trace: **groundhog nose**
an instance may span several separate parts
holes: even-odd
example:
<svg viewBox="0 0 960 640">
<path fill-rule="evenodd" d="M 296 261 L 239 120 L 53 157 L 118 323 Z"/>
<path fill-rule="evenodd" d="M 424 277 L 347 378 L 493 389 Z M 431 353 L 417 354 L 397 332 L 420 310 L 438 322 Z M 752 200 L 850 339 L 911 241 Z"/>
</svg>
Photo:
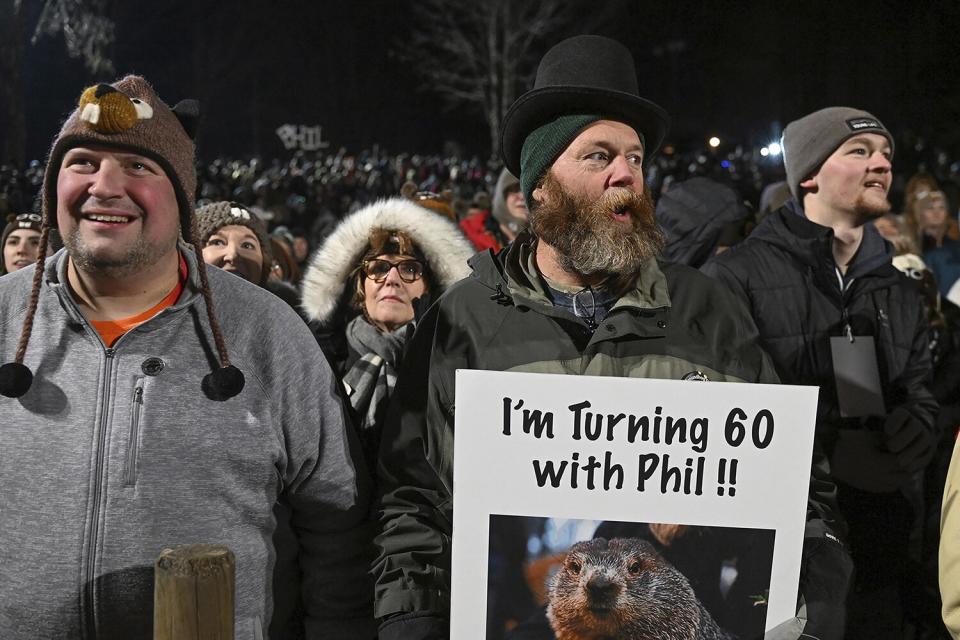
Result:
<svg viewBox="0 0 960 640">
<path fill-rule="evenodd" d="M 591 578 L 586 585 L 586 589 L 592 599 L 599 600 L 606 600 L 614 597 L 619 593 L 620 589 L 618 583 L 602 575 L 598 575 Z"/>
</svg>

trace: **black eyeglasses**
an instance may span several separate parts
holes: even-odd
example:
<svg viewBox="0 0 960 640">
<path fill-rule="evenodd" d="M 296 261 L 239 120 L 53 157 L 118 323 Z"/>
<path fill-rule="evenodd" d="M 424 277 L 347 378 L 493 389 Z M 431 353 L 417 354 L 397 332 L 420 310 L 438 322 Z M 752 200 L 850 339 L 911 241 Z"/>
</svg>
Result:
<svg viewBox="0 0 960 640">
<path fill-rule="evenodd" d="M 375 283 L 380 283 L 384 281 L 392 269 L 396 267 L 400 278 L 403 282 L 410 283 L 420 279 L 423 275 L 424 265 L 421 261 L 412 259 L 402 260 L 396 263 L 381 259 L 372 259 L 364 262 L 363 267 L 363 272 L 366 278 L 372 279 Z"/>
</svg>

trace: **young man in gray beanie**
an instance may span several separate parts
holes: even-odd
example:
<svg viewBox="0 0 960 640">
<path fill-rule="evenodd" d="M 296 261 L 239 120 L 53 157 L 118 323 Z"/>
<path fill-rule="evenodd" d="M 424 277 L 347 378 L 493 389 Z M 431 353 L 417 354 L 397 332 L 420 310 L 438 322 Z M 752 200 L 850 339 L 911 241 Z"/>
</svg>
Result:
<svg viewBox="0 0 960 640">
<path fill-rule="evenodd" d="M 535 88 L 518 99 L 507 113 L 502 134 L 505 164 L 518 178 L 529 209 L 530 228 L 496 256 L 484 251 L 471 258 L 472 275 L 449 288 L 420 321 L 399 380 L 380 449 L 382 508 L 375 609 L 382 639 L 449 638 L 452 499 L 453 406 L 457 368 L 720 381 L 776 382 L 768 360 L 756 343 L 756 330 L 743 304 L 722 287 L 688 267 L 661 263 L 656 257 L 662 242 L 644 180 L 644 163 L 654 156 L 666 133 L 668 118 L 660 107 L 640 97 L 632 56 L 620 43 L 596 36 L 580 36 L 558 43 L 541 61 Z M 504 630 L 489 627 L 490 638 Z"/>
<path fill-rule="evenodd" d="M 794 198 L 766 218 L 747 240 L 709 262 L 702 270 L 724 282 L 748 304 L 757 323 L 765 350 L 771 355 L 781 378 L 785 383 L 820 386 L 816 440 L 828 455 L 843 524 L 833 532 L 852 554 L 856 579 L 848 599 L 846 638 L 902 638 L 906 604 L 901 600 L 910 533 L 923 470 L 932 456 L 938 438 L 934 418 L 937 408 L 928 387 L 931 370 L 923 305 L 918 293 L 891 263 L 893 250 L 869 222 L 888 212 L 893 139 L 881 122 L 867 111 L 830 106 L 788 124 L 782 144 L 788 184 Z M 847 580 L 837 545 L 830 540 L 823 550 L 837 554 L 837 572 L 817 577 L 824 585 L 832 584 L 838 603 L 845 597 Z M 834 628 L 816 635 L 838 637 L 843 633 L 843 618 L 833 614 Z"/>
<path fill-rule="evenodd" d="M 370 486 L 337 392 L 338 384 L 311 334 L 292 310 L 261 288 L 203 263 L 193 203 L 196 182 L 192 130 L 197 105 L 166 106 L 142 77 L 88 87 L 53 143 L 44 180 L 40 253 L 36 263 L 0 280 L 0 445 L 0 639 L 15 640 L 46 638 L 150 638 L 153 630 L 154 563 L 162 549 L 192 542 L 225 544 L 236 556 L 235 638 L 296 637 L 353 639 L 373 636 L 365 526 Z M 66 248 L 47 258 L 48 238 L 54 227 L 61 231 Z"/>
</svg>

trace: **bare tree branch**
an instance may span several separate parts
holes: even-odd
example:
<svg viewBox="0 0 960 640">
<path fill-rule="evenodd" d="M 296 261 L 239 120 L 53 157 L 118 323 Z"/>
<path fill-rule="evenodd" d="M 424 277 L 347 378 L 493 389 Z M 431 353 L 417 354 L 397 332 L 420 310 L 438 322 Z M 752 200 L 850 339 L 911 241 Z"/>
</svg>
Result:
<svg viewBox="0 0 960 640">
<path fill-rule="evenodd" d="M 412 9 L 417 24 L 407 41 L 399 46 L 403 58 L 409 62 L 421 77 L 426 88 L 438 94 L 449 107 L 471 106 L 481 112 L 489 128 L 491 152 L 495 157 L 499 152 L 499 132 L 501 120 L 506 110 L 535 71 L 536 60 L 541 51 L 537 49 L 538 43 L 557 33 L 568 24 L 575 11 L 573 0 L 535 0 L 520 2 L 505 0 L 475 0 L 465 3 L 454 0 L 419 0 Z"/>
<path fill-rule="evenodd" d="M 53 36 L 62 33 L 70 57 L 81 58 L 92 75 L 114 73 L 114 63 L 107 52 L 114 40 L 114 21 L 104 15 L 105 0 L 46 0 L 30 41 L 34 45 L 39 38 L 45 35 Z"/>
</svg>

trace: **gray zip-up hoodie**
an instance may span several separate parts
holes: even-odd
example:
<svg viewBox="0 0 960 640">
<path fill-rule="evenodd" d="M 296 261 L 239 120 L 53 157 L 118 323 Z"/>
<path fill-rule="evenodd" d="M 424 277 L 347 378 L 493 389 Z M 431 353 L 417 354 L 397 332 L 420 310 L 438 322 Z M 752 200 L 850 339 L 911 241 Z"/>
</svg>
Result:
<svg viewBox="0 0 960 640">
<path fill-rule="evenodd" d="M 32 337 L 24 361 L 36 375 L 30 391 L 20 399 L 0 398 L 0 639 L 15 640 L 66 638 L 148 638 L 152 636 L 153 563 L 163 547 L 198 542 L 226 544 L 236 555 L 236 639 L 280 637 L 301 598 L 308 638 L 358 638 L 374 636 L 368 568 L 370 541 L 364 522 L 369 504 L 369 484 L 344 415 L 330 367 L 306 326 L 286 304 L 255 285 L 215 268 L 207 267 L 214 303 L 233 363 L 243 371 L 247 383 L 241 394 L 220 403 L 207 398 L 200 385 L 217 361 L 192 251 L 180 249 L 188 264 L 189 281 L 178 302 L 123 336 L 109 350 L 80 313 L 67 284 L 64 250 L 47 260 Z M 0 278 L 0 355 L 12 357 L 21 330 L 34 270 L 33 266 Z"/>
</svg>

